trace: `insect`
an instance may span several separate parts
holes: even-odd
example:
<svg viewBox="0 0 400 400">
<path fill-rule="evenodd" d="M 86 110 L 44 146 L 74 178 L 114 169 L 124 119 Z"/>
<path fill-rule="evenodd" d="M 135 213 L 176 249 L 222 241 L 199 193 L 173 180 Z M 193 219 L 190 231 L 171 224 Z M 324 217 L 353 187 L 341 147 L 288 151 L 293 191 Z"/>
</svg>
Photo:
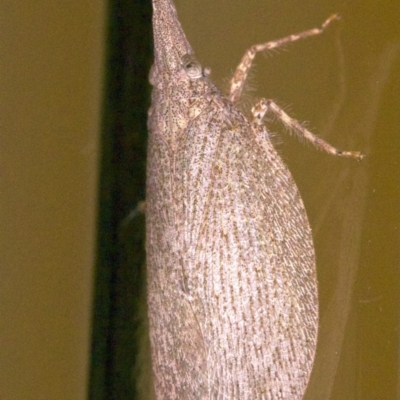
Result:
<svg viewBox="0 0 400 400">
<path fill-rule="evenodd" d="M 244 115 L 236 105 L 240 99 L 253 59 L 258 52 L 321 33 L 338 16 L 332 16 L 318 29 L 314 29 L 273 42 L 254 46 L 247 51 L 232 78 L 229 95 L 224 96 L 210 80 L 210 71 L 198 62 L 181 26 L 172 0 L 153 0 L 153 20 L 155 57 L 150 77 L 153 90 L 148 122 L 149 130 L 146 207 L 146 237 L 149 323 L 155 390 L 158 399 L 301 399 L 308 382 L 315 354 L 318 323 L 318 301 L 314 251 L 311 231 L 302 200 L 289 171 L 272 145 L 263 120 L 267 112 L 273 112 L 287 125 L 320 148 L 332 154 L 360 159 L 362 153 L 337 150 L 305 129 L 271 101 L 263 99 L 254 106 L 250 116 Z"/>
</svg>

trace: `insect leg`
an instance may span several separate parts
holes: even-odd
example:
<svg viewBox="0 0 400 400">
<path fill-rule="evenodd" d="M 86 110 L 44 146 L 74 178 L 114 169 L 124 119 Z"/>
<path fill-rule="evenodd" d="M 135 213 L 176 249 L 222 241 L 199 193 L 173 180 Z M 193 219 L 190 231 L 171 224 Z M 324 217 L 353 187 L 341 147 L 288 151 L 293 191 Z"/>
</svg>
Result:
<svg viewBox="0 0 400 400">
<path fill-rule="evenodd" d="M 261 99 L 260 102 L 255 105 L 252 110 L 253 118 L 254 118 L 253 122 L 260 124 L 264 116 L 267 112 L 273 113 L 286 127 L 295 132 L 298 136 L 307 140 L 319 149 L 333 155 L 344 157 L 354 158 L 360 161 L 364 157 L 363 153 L 356 151 L 343 151 L 334 147 L 319 137 L 318 137 L 305 128 L 301 123 L 291 117 L 281 108 L 277 104 L 271 100 Z"/>
<path fill-rule="evenodd" d="M 237 102 L 240 98 L 255 56 L 259 52 L 274 49 L 295 41 L 322 34 L 331 22 L 340 18 L 337 14 L 333 14 L 323 23 L 321 27 L 308 30 L 282 38 L 277 40 L 251 46 L 245 53 L 241 61 L 237 67 L 233 76 L 230 81 L 230 87 L 229 98 L 231 102 Z"/>
</svg>

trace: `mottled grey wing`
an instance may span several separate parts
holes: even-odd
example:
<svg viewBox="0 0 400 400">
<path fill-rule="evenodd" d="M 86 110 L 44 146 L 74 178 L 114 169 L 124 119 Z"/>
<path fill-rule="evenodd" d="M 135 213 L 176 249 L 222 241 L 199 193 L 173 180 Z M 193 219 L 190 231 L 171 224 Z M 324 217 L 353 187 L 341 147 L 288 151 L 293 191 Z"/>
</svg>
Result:
<svg viewBox="0 0 400 400">
<path fill-rule="evenodd" d="M 311 232 L 302 201 L 292 177 L 267 138 L 260 137 L 242 115 L 233 106 L 224 104 L 225 113 L 204 113 L 190 123 L 179 139 L 175 167 L 182 175 L 175 179 L 176 226 L 190 225 L 184 236 L 177 235 L 177 248 L 188 300 L 198 323 L 206 359 L 205 378 L 210 388 L 210 399 L 301 399 L 311 371 L 315 352 L 318 317 L 317 285 Z M 207 129 L 207 135 L 197 135 L 203 129 Z M 222 101 L 217 93 L 214 102 Z"/>
</svg>

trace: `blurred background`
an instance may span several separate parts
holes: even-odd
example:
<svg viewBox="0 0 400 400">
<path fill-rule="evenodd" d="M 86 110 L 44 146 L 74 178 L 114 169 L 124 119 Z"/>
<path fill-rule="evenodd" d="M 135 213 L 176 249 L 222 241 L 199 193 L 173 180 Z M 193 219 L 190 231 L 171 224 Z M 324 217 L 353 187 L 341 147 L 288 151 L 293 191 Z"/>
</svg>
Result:
<svg viewBox="0 0 400 400">
<path fill-rule="evenodd" d="M 1 1 L 0 56 L 0 398 L 5 400 L 96 399 L 139 399 L 135 378 L 139 349 L 137 330 L 141 328 L 139 315 L 143 310 L 143 216 L 131 213 L 144 198 L 146 113 L 149 103 L 148 70 L 151 64 L 151 2 L 119 1 Z M 306 121 L 311 130 L 340 149 L 364 151 L 366 158 L 360 163 L 326 155 L 289 136 L 277 121 L 267 120 L 277 148 L 290 169 L 303 196 L 314 235 L 320 291 L 320 334 L 317 356 L 306 400 L 400 399 L 400 132 L 400 53 L 399 2 L 323 0 L 229 0 L 175 1 L 184 30 L 203 65 L 211 67 L 213 80 L 222 90 L 247 47 L 320 25 L 333 12 L 342 14 L 341 22 L 333 24 L 324 35 L 299 42 L 271 54 L 258 56 L 243 106 L 246 110 L 258 97 L 272 98 L 297 120 Z"/>
<path fill-rule="evenodd" d="M 27 1 L 1 0 L 0 33 L 0 106 L 1 122 L 0 147 L 0 398 L 5 400 L 36 399 L 86 399 L 90 359 L 92 298 L 98 201 L 97 188 L 103 76 L 105 68 L 106 1 L 54 1 L 49 0 Z"/>
</svg>

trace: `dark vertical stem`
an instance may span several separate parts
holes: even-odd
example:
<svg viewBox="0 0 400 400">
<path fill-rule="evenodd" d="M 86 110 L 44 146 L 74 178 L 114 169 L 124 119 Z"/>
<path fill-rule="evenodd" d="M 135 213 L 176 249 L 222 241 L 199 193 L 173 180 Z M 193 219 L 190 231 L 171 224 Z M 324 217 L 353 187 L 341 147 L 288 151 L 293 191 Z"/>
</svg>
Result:
<svg viewBox="0 0 400 400">
<path fill-rule="evenodd" d="M 137 348 L 134 338 L 134 333 L 138 323 L 138 311 L 144 277 L 144 216 L 138 216 L 130 224 L 121 226 L 121 222 L 145 195 L 145 172 L 146 122 L 149 99 L 148 73 L 151 62 L 151 3 L 126 0 L 109 1 L 106 69 L 101 140 L 97 258 L 95 269 L 92 338 L 89 392 L 88 399 L 134 399 L 135 395 L 132 374 Z"/>
</svg>

